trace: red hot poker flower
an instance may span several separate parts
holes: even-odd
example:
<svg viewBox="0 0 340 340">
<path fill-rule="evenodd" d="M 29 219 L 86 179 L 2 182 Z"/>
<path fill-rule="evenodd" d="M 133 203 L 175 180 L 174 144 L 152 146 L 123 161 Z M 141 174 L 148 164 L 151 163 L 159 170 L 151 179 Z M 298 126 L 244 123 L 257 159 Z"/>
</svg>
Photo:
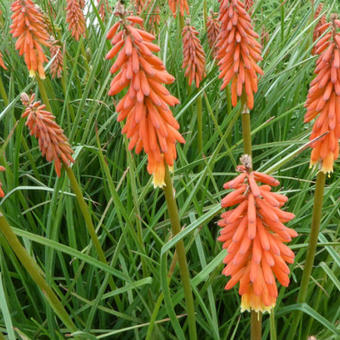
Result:
<svg viewBox="0 0 340 340">
<path fill-rule="evenodd" d="M 7 70 L 7 68 L 4 63 L 2 54 L 0 51 L 0 65 L 3 69 Z"/>
<path fill-rule="evenodd" d="M 78 41 L 81 35 L 82 36 L 86 37 L 85 36 L 86 27 L 84 14 L 83 11 L 84 3 L 78 0 L 66 0 L 67 5 L 66 10 L 66 20 L 69 25 L 69 28 L 71 32 L 71 35 Z"/>
<path fill-rule="evenodd" d="M 218 36 L 220 29 L 220 23 L 218 19 L 218 13 L 211 11 L 209 16 L 207 20 L 207 35 L 208 41 L 210 48 L 212 50 L 212 54 L 215 58 L 217 51 L 216 45 Z"/>
<path fill-rule="evenodd" d="M 169 7 L 172 12 L 174 17 L 176 17 L 177 13 L 177 9 L 179 8 L 181 17 L 184 17 L 184 12 L 186 12 L 189 16 L 189 7 L 187 1 L 188 0 L 168 0 Z"/>
<path fill-rule="evenodd" d="M 182 68 L 186 69 L 185 71 L 185 75 L 188 79 L 189 85 L 190 85 L 194 82 L 196 83 L 196 87 L 199 88 L 200 83 L 205 76 L 205 54 L 202 46 L 197 36 L 199 34 L 193 26 L 188 25 L 183 28 L 182 36 L 183 38 L 183 55 L 184 55 Z"/>
<path fill-rule="evenodd" d="M 52 78 L 61 78 L 61 74 L 63 69 L 63 54 L 61 48 L 61 46 L 59 42 L 53 38 L 51 39 L 51 43 L 50 52 L 51 58 L 54 58 L 53 62 L 52 62 L 50 70 L 51 72 Z"/>
<path fill-rule="evenodd" d="M 271 191 L 271 186 L 278 186 L 279 182 L 271 176 L 255 171 L 250 171 L 243 166 L 237 168 L 241 173 L 234 179 L 224 184 L 224 189 L 234 189 L 220 202 L 223 208 L 237 206 L 230 210 L 223 213 L 218 224 L 222 229 L 218 240 L 223 242 L 223 248 L 229 252 L 223 261 L 226 265 L 222 273 L 231 278 L 224 289 L 230 289 L 239 282 L 239 293 L 242 297 L 241 310 L 251 310 L 264 312 L 272 309 L 275 305 L 278 294 L 275 277 L 284 287 L 289 285 L 289 269 L 286 263 L 294 263 L 294 254 L 284 243 L 288 242 L 298 234 L 292 229 L 288 228 L 283 224 L 294 218 L 294 214 L 280 210 L 287 201 L 287 197 Z"/>
<path fill-rule="evenodd" d="M 254 105 L 254 94 L 258 89 L 258 83 L 257 74 L 263 74 L 262 69 L 256 64 L 262 59 L 261 54 L 261 45 L 256 41 L 258 34 L 254 32 L 248 12 L 245 10 L 244 5 L 240 0 L 219 0 L 220 4 L 220 14 L 219 18 L 221 23 L 221 27 L 218 39 L 217 47 L 218 51 L 217 58 L 219 62 L 220 73 L 219 78 L 223 78 L 222 90 L 231 82 L 232 102 L 233 107 L 237 105 L 237 97 L 240 97 L 244 92 L 247 96 L 247 105 L 250 110 Z"/>
<path fill-rule="evenodd" d="M 323 14 L 315 26 L 313 33 L 313 41 L 316 42 L 326 31 L 329 28 L 330 24 L 331 23 L 327 23 L 325 14 L 324 16 Z M 315 12 L 314 19 L 320 18 L 319 17 L 323 10 L 323 6 L 321 2 L 320 4 Z M 312 50 L 312 54 L 315 55 L 316 55 L 317 46 L 314 46 Z"/>
<path fill-rule="evenodd" d="M 148 172 L 153 175 L 154 186 L 162 187 L 164 183 L 165 169 L 165 161 L 168 166 L 172 167 L 177 156 L 176 151 L 176 142 L 185 143 L 184 139 L 178 131 L 179 125 L 169 108 L 179 103 L 178 99 L 172 96 L 163 84 L 172 84 L 175 78 L 167 72 L 163 63 L 154 53 L 160 50 L 158 46 L 152 43 L 155 37 L 137 26 L 142 27 L 143 21 L 140 17 L 132 16 L 124 17 L 123 9 L 119 9 L 121 18 L 111 29 L 106 37 L 111 40 L 113 47 L 107 54 L 106 59 L 117 57 L 111 69 L 112 74 L 119 72 L 112 81 L 109 92 L 110 96 L 120 93 L 124 88 L 128 88 L 127 92 L 115 108 L 119 114 L 118 121 L 127 120 L 122 132 L 130 139 L 129 150 L 135 149 L 137 154 L 144 150 L 148 156 Z"/>
<path fill-rule="evenodd" d="M 328 173 L 332 172 L 334 161 L 338 158 L 339 154 L 340 124 L 340 33 L 336 33 L 336 28 L 340 26 L 340 20 L 334 19 L 332 31 L 325 34 L 316 44 L 316 53 L 319 57 L 316 64 L 316 68 L 314 72 L 316 75 L 315 79 L 311 82 L 306 103 L 305 104 L 307 111 L 304 118 L 304 122 L 307 123 L 318 116 L 313 126 L 312 133 L 310 139 L 313 139 L 326 133 L 328 134 L 316 142 L 312 144 L 311 165 L 321 162 L 321 171 Z"/>
<path fill-rule="evenodd" d="M 24 59 L 30 74 L 30 76 L 35 76 L 36 72 L 38 73 L 40 78 L 44 79 L 45 75 L 43 65 L 47 60 L 41 45 L 50 46 L 48 41 L 49 37 L 42 13 L 38 6 L 37 6 L 30 0 L 17 0 L 12 3 L 11 8 L 13 13 L 11 17 L 12 20 L 11 31 L 10 31 L 14 38 L 19 38 L 16 42 L 16 49 L 19 50 L 19 54 L 24 55 Z"/>
<path fill-rule="evenodd" d="M 35 97 L 34 93 L 30 98 L 25 92 L 21 96 L 21 101 L 26 108 L 21 117 L 27 117 L 26 124 L 30 130 L 30 134 L 35 136 L 38 139 L 40 148 L 42 155 L 46 157 L 47 161 L 54 161 L 55 170 L 58 177 L 60 177 L 61 171 L 61 165 L 70 166 L 74 161 L 71 155 L 72 155 L 73 151 L 70 146 L 68 140 L 60 126 L 55 121 L 55 117 L 49 112 L 45 110 L 45 105 L 41 105 L 40 101 L 34 101 Z"/>
</svg>

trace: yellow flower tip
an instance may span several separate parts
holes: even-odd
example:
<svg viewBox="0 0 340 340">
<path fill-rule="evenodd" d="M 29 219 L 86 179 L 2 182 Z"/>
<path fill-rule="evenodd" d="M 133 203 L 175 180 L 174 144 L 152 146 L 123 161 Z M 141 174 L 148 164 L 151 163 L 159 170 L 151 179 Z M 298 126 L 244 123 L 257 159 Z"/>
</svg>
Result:
<svg viewBox="0 0 340 340">
<path fill-rule="evenodd" d="M 31 69 L 30 71 L 29 69 L 29 77 L 34 78 L 36 77 L 36 72 L 35 71 Z"/>
<path fill-rule="evenodd" d="M 154 188 L 158 188 L 156 187 L 163 188 L 165 185 L 165 170 L 164 161 L 163 158 L 161 162 L 156 162 L 153 167 L 152 172 L 153 178 L 153 182 Z"/>
<path fill-rule="evenodd" d="M 323 158 L 322 164 L 321 171 L 326 174 L 330 175 L 333 171 L 334 158 L 333 153 L 328 153 L 324 160 Z"/>
<path fill-rule="evenodd" d="M 265 313 L 266 312 L 270 313 L 275 306 L 276 302 L 274 301 L 268 306 L 265 305 L 262 300 L 260 296 L 257 296 L 253 293 L 249 293 L 251 294 L 246 294 L 242 295 L 241 302 L 241 312 L 243 312 L 248 311 L 248 312 L 252 311 Z"/>
</svg>

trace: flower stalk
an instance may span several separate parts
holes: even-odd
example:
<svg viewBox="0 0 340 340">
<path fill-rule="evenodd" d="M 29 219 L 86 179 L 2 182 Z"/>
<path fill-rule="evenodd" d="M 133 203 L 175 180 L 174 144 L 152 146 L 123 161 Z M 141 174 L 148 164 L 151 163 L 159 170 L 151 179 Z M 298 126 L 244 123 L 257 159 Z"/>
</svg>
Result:
<svg viewBox="0 0 340 340">
<path fill-rule="evenodd" d="M 51 307 L 61 320 L 68 329 L 69 331 L 74 332 L 77 330 L 72 320 L 57 296 L 49 285 L 43 277 L 41 268 L 37 264 L 30 256 L 20 242 L 15 234 L 12 230 L 5 216 L 0 212 L 0 229 L 2 233 L 15 253 L 18 258 L 33 280 L 38 286 L 41 290 L 43 294 L 46 298 L 48 302 Z"/>
<path fill-rule="evenodd" d="M 251 132 L 251 128 L 250 115 L 249 110 L 246 104 L 244 99 L 242 98 L 241 110 L 242 124 L 242 130 L 244 149 L 244 153 L 248 155 L 252 156 L 252 151 Z"/>
<path fill-rule="evenodd" d="M 194 302 L 190 279 L 188 266 L 186 257 L 184 243 L 182 239 L 176 243 L 176 252 L 177 252 L 180 274 L 183 285 L 185 299 L 188 318 L 190 339 L 193 340 L 197 339 L 196 322 Z M 173 236 L 177 235 L 180 231 L 181 227 L 177 204 L 174 195 L 174 190 L 168 167 L 166 165 L 165 172 L 165 183 L 164 192 L 167 204 L 169 216 L 171 221 L 172 233 Z"/>
<path fill-rule="evenodd" d="M 197 99 L 197 121 L 198 135 L 197 133 L 198 144 L 199 156 L 202 157 L 203 155 L 203 122 L 202 103 L 202 95 L 200 95 Z"/>
<path fill-rule="evenodd" d="M 326 175 L 324 172 L 320 171 L 317 176 L 315 193 L 314 196 L 314 202 L 312 218 L 311 230 L 306 259 L 297 301 L 299 303 L 305 303 L 308 291 L 308 285 L 311 279 L 311 275 L 314 262 L 315 255 L 317 244 L 320 227 L 321 218 L 323 201 L 325 183 Z M 291 326 L 289 335 L 293 338 L 298 326 L 302 316 L 302 311 L 297 311 L 294 316 L 293 321 L 292 328 Z"/>
<path fill-rule="evenodd" d="M 89 210 L 88 206 L 85 201 L 83 197 L 82 192 L 77 180 L 71 167 L 64 165 L 64 168 L 69 179 L 71 184 L 72 190 L 75 194 L 78 203 L 86 224 L 89 233 L 96 250 L 99 258 L 101 261 L 106 263 L 106 258 L 96 233 Z"/>
<path fill-rule="evenodd" d="M 2 98 L 3 98 L 5 108 L 7 105 L 8 107 L 9 100 L 8 102 L 8 97 L 3 83 L 1 75 L 0 76 L 0 93 Z"/>
<path fill-rule="evenodd" d="M 251 314 L 251 340 L 261 340 L 262 336 L 262 313 L 260 312 L 252 311 Z"/>
<path fill-rule="evenodd" d="M 40 94 L 43 102 L 46 106 L 47 111 L 52 112 L 52 109 L 50 104 L 49 97 L 48 97 L 44 81 L 45 80 L 41 79 L 37 74 L 36 78 L 38 85 Z"/>
</svg>

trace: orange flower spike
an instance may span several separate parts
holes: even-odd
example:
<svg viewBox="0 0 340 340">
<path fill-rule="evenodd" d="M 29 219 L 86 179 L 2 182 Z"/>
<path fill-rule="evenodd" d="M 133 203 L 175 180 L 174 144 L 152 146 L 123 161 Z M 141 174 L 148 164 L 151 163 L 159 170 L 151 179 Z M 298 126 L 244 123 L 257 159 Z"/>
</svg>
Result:
<svg viewBox="0 0 340 340">
<path fill-rule="evenodd" d="M 219 0 L 220 4 L 220 10 L 219 19 L 221 23 L 221 28 L 218 36 L 217 49 L 218 51 L 217 56 L 220 73 L 219 78 L 223 79 L 221 91 L 231 82 L 232 100 L 232 106 L 237 106 L 237 98 L 242 96 L 243 93 L 247 95 L 247 105 L 250 110 L 254 107 L 254 95 L 257 91 L 257 82 L 258 84 L 257 74 L 263 75 L 263 70 L 256 64 L 262 60 L 261 53 L 261 44 L 256 40 L 259 36 L 254 32 L 249 14 L 245 9 L 244 4 L 239 0 Z"/>
<path fill-rule="evenodd" d="M 47 161 L 54 161 L 54 166 L 58 177 L 60 177 L 61 171 L 61 165 L 69 166 L 75 161 L 72 157 L 73 151 L 70 146 L 68 140 L 60 126 L 55 121 L 55 117 L 49 112 L 45 110 L 45 105 L 41 105 L 40 101 L 35 101 L 35 97 L 34 93 L 30 98 L 25 92 L 21 96 L 21 100 L 24 106 L 26 107 L 22 117 L 27 118 L 26 125 L 30 129 L 30 134 L 35 136 L 39 140 L 39 145 L 42 155 L 46 157 Z"/>
<path fill-rule="evenodd" d="M 325 32 L 328 28 L 330 24 L 326 22 L 326 16 L 324 15 L 320 16 L 323 10 L 323 5 L 321 2 L 315 12 L 314 19 L 315 20 L 319 18 L 319 19 L 314 29 L 313 34 L 313 41 L 316 42 Z M 316 46 L 314 46 L 312 50 L 312 54 L 314 55 L 318 54 L 316 52 Z"/>
<path fill-rule="evenodd" d="M 0 181 L 0 198 L 4 197 L 5 195 L 5 194 L 2 188 L 2 184 Z M 0 172 L 4 172 L 6 170 L 5 167 L 1 166 L 0 167 Z"/>
<path fill-rule="evenodd" d="M 111 73 L 117 73 L 113 79 L 110 86 L 109 95 L 114 95 L 128 88 L 126 93 L 116 106 L 118 114 L 118 121 L 126 120 L 122 133 L 126 134 L 130 140 L 129 149 L 134 149 L 137 154 L 144 150 L 148 157 L 147 171 L 153 175 L 153 182 L 155 187 L 164 187 L 165 163 L 172 168 L 177 157 L 176 150 L 176 142 L 185 143 L 184 139 L 178 131 L 179 125 L 169 108 L 179 103 L 178 99 L 172 96 L 163 84 L 171 84 L 175 79 L 167 72 L 162 62 L 154 53 L 159 51 L 159 47 L 151 42 L 156 38 L 142 29 L 143 21 L 139 16 L 125 16 L 123 7 L 118 5 L 116 13 L 121 18 L 108 32 L 107 38 L 111 40 L 113 47 L 107 54 L 106 59 L 117 58 L 111 68 Z"/>
<path fill-rule="evenodd" d="M 222 200 L 222 207 L 237 206 L 222 214 L 218 225 L 222 228 L 218 240 L 223 242 L 223 248 L 228 250 L 228 254 L 223 261 L 226 265 L 222 273 L 231 278 L 224 289 L 230 289 L 240 281 L 239 293 L 242 297 L 241 310 L 251 310 L 264 312 L 269 311 L 274 307 L 278 295 L 275 278 L 284 286 L 289 286 L 289 269 L 286 263 L 294 263 L 294 253 L 283 243 L 298 235 L 295 231 L 284 226 L 283 222 L 286 222 L 294 218 L 293 214 L 281 210 L 280 208 L 287 200 L 286 196 L 271 192 L 271 186 L 280 184 L 272 177 L 255 171 L 251 171 L 244 166 L 239 166 L 238 171 L 242 172 L 233 180 L 226 183 L 223 187 L 235 189 Z M 265 184 L 260 185 L 256 181 Z"/>
<path fill-rule="evenodd" d="M 324 137 L 312 144 L 312 151 L 310 165 L 312 166 L 320 162 L 321 164 L 321 171 L 325 173 L 329 173 L 333 172 L 333 165 L 339 154 L 340 124 L 340 34 L 338 30 L 340 27 L 340 22 L 333 14 L 331 31 L 325 34 L 325 36 L 318 41 L 316 45 L 316 52 L 319 56 L 316 64 L 316 68 L 314 72 L 317 75 L 311 83 L 307 98 L 305 105 L 307 111 L 304 118 L 305 123 L 317 118 L 313 126 L 310 140 L 327 133 Z"/>
<path fill-rule="evenodd" d="M 211 11 L 209 16 L 207 20 L 207 36 L 209 45 L 212 52 L 213 57 L 215 57 L 217 53 L 217 47 L 216 49 L 217 40 L 220 29 L 220 23 L 218 19 L 218 13 Z"/>
<path fill-rule="evenodd" d="M 63 54 L 61 50 L 61 46 L 60 46 L 59 42 L 53 38 L 51 39 L 51 43 L 50 52 L 51 58 L 54 58 L 53 62 L 52 62 L 50 70 L 52 78 L 61 78 L 61 74 L 63 70 Z"/>
<path fill-rule="evenodd" d="M 0 65 L 3 69 L 7 70 L 7 68 L 4 63 L 2 54 L 0 51 Z"/>
<path fill-rule="evenodd" d="M 200 83 L 205 76 L 205 54 L 202 46 L 197 36 L 199 34 L 195 28 L 187 23 L 187 24 L 183 29 L 182 35 L 183 39 L 183 54 L 184 56 L 183 61 L 182 68 L 186 69 L 185 71 L 185 75 L 188 79 L 190 87 L 194 81 L 198 89 L 200 84 Z"/>
<path fill-rule="evenodd" d="M 43 15 L 39 7 L 31 0 L 17 0 L 12 3 L 11 7 L 12 15 L 11 17 L 12 21 L 10 33 L 12 34 L 14 38 L 19 38 L 16 42 L 16 48 L 19 52 L 20 55 L 24 55 L 24 59 L 30 74 L 33 78 L 37 72 L 42 80 L 45 76 L 43 64 L 48 61 L 42 49 L 42 45 L 49 47 L 49 37 Z"/>
<path fill-rule="evenodd" d="M 69 25 L 69 28 L 71 32 L 71 34 L 77 41 L 79 40 L 81 36 L 85 37 L 86 28 L 85 19 L 83 11 L 84 3 L 83 1 L 75 0 L 66 0 L 67 7 L 66 8 L 66 21 Z"/>
<path fill-rule="evenodd" d="M 168 0 L 169 7 L 172 12 L 174 17 L 176 18 L 177 13 L 177 9 L 179 8 L 180 14 L 183 18 L 184 16 L 184 12 L 186 12 L 189 16 L 189 7 L 187 1 L 188 0 Z"/>
</svg>

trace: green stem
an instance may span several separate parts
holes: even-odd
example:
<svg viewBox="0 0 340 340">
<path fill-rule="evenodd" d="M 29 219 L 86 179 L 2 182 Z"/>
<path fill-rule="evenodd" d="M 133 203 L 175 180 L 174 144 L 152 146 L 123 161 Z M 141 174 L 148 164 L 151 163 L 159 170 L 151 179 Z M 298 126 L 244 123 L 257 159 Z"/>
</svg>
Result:
<svg viewBox="0 0 340 340">
<path fill-rule="evenodd" d="M 197 99 L 197 122 L 198 134 L 197 136 L 198 140 L 198 144 L 199 156 L 202 157 L 203 149 L 203 123 L 202 104 L 202 95 L 200 95 Z"/>
<path fill-rule="evenodd" d="M 260 312 L 251 311 L 251 340 L 261 340 L 262 336 L 262 313 Z"/>
<path fill-rule="evenodd" d="M 73 171 L 71 167 L 64 165 L 68 178 L 69 178 L 72 189 L 76 196 L 78 203 L 86 224 L 89 233 L 93 243 L 95 247 L 99 258 L 101 262 L 107 263 L 105 255 L 98 238 L 94 227 L 88 205 L 86 203 L 83 197 L 81 189 L 78 183 Z"/>
<path fill-rule="evenodd" d="M 251 133 L 250 114 L 248 109 L 244 101 L 243 99 L 241 108 L 242 112 L 241 111 L 242 121 L 242 132 L 243 136 L 244 152 L 246 154 L 252 156 L 252 152 Z"/>
<path fill-rule="evenodd" d="M 3 99 L 5 107 L 8 106 L 9 103 L 7 94 L 4 86 L 3 83 L 1 75 L 0 76 L 0 93 Z"/>
<path fill-rule="evenodd" d="M 52 109 L 50 104 L 46 89 L 44 82 L 44 80 L 43 80 L 37 75 L 36 77 L 39 89 L 40 95 L 41 93 L 42 100 L 43 102 L 46 106 L 47 111 L 51 112 L 52 114 Z"/>
<path fill-rule="evenodd" d="M 284 0 L 281 0 L 281 43 L 283 47 L 284 41 L 284 25 L 285 15 Z"/>
<path fill-rule="evenodd" d="M 206 29 L 207 26 L 208 13 L 207 6 L 207 0 L 204 0 L 203 5 L 203 9 L 204 23 Z"/>
<path fill-rule="evenodd" d="M 320 227 L 323 199 L 326 176 L 323 172 L 320 171 L 317 176 L 315 193 L 314 194 L 314 200 L 311 229 L 309 244 L 306 257 L 306 260 L 302 277 L 301 283 L 297 300 L 298 303 L 304 303 L 306 299 L 308 291 L 308 284 L 310 283 L 310 279 L 314 262 L 315 255 L 317 244 Z M 302 316 L 302 311 L 297 311 L 294 316 L 292 326 L 289 333 L 291 337 L 288 336 L 288 338 L 293 338 L 296 332 L 297 328 Z"/>
<path fill-rule="evenodd" d="M 227 114 L 231 114 L 232 109 L 231 94 L 231 90 L 230 85 L 228 85 L 225 90 L 226 90 L 227 100 Z M 227 140 L 227 144 L 230 145 L 232 144 L 232 135 L 231 132 L 228 136 Z"/>
<path fill-rule="evenodd" d="M 9 244 L 24 267 L 33 280 L 38 286 L 41 290 L 43 294 L 52 308 L 64 324 L 68 329 L 69 331 L 74 332 L 77 330 L 75 325 L 55 293 L 54 292 L 43 277 L 41 268 L 37 264 L 30 256 L 20 242 L 15 234 L 12 230 L 7 220 L 4 215 L 0 212 L 0 230 L 7 240 Z"/>
<path fill-rule="evenodd" d="M 176 248 L 178 259 L 181 278 L 183 286 L 185 299 L 189 325 L 189 332 L 191 340 L 196 340 L 197 337 L 194 302 L 190 280 L 189 271 L 187 263 L 184 244 L 183 240 L 181 240 L 176 243 Z M 166 165 L 165 181 L 165 185 L 164 192 L 167 204 L 170 219 L 172 228 L 172 232 L 173 236 L 177 235 L 180 231 L 181 228 L 177 204 L 174 195 L 174 191 L 168 167 Z"/>
<path fill-rule="evenodd" d="M 275 319 L 275 315 L 274 308 L 270 313 L 270 340 L 277 340 L 277 335 Z"/>
<path fill-rule="evenodd" d="M 81 51 L 84 61 L 85 67 L 88 74 L 90 71 L 90 70 L 87 57 L 86 52 L 84 46 L 84 42 L 83 44 L 84 39 L 85 38 L 81 37 L 80 42 Z"/>
</svg>

